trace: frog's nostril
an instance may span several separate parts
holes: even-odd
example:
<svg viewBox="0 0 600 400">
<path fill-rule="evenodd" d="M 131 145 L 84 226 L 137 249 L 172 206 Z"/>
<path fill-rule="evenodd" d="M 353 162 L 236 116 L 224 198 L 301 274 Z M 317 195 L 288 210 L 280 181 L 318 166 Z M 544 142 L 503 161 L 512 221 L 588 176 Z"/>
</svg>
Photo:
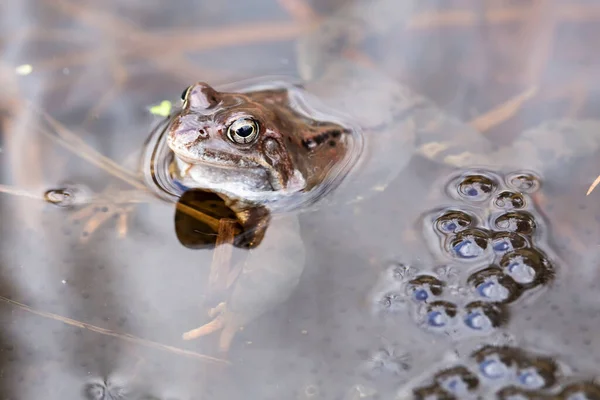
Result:
<svg viewBox="0 0 600 400">
<path fill-rule="evenodd" d="M 202 138 L 208 138 L 208 133 L 206 129 L 200 128 L 198 131 L 199 137 Z"/>
</svg>

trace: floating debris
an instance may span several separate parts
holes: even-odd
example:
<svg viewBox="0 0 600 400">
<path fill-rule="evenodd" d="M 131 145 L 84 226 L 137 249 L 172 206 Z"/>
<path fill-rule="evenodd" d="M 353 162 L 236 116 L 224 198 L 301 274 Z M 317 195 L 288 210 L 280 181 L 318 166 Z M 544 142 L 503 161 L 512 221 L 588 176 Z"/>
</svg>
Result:
<svg viewBox="0 0 600 400">
<path fill-rule="evenodd" d="M 33 69 L 32 65 L 28 64 L 24 64 L 15 68 L 15 72 L 19 75 L 26 76 L 24 75 L 29 75 L 33 70 Z"/>
<path fill-rule="evenodd" d="M 590 194 L 600 183 L 600 174 L 591 185 L 588 190 L 586 194 L 586 196 Z"/>
<path fill-rule="evenodd" d="M 163 100 L 159 105 L 152 106 L 149 110 L 151 114 L 160 116 L 165 117 L 166 117 L 170 114 L 172 106 L 171 102 L 167 100 Z"/>
</svg>

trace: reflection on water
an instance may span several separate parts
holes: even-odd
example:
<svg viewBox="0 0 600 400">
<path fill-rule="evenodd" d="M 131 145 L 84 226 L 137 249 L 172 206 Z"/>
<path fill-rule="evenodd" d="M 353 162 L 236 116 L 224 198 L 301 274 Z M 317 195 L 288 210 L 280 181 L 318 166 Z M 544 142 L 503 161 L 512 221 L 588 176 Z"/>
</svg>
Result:
<svg viewBox="0 0 600 400">
<path fill-rule="evenodd" d="M 181 218 L 173 203 L 157 200 L 144 186 L 135 161 L 149 133 L 160 121 L 148 109 L 166 99 L 177 100 L 182 90 L 197 80 L 218 84 L 270 74 L 299 75 L 294 41 L 306 33 L 318 13 L 331 13 L 345 1 L 254 0 L 250 2 L 133 2 L 15 1 L 1 3 L 0 122 L 0 316 L 0 391 L 6 398 L 35 399 L 344 398 L 466 398 L 495 393 L 501 398 L 598 398 L 597 375 L 600 314 L 598 261 L 600 209 L 596 191 L 586 197 L 587 188 L 600 171 L 597 70 L 600 61 L 591 41 L 597 36 L 600 5 L 597 1 L 423 2 L 408 16 L 408 30 L 376 31 L 357 52 L 344 54 L 361 65 L 374 64 L 466 122 L 452 125 L 453 148 L 424 146 L 414 158 L 410 147 L 376 164 L 398 169 L 392 182 L 362 199 L 354 198 L 302 214 L 273 218 L 261 244 L 253 250 L 225 244 L 214 250 L 218 226 L 196 224 Z M 383 115 L 381 98 L 369 97 L 385 86 L 379 81 L 312 88 L 325 97 L 352 96 L 360 113 L 375 107 Z M 438 153 L 469 164 L 457 170 L 434 159 Z M 211 218 L 224 215 L 215 199 L 205 199 Z M 231 261 L 225 275 L 214 268 L 215 259 Z M 199 326 L 208 327 L 192 341 L 181 336 Z M 477 128 L 490 146 L 468 141 Z M 395 149 L 399 142 L 383 142 L 376 148 Z M 395 15 L 379 11 L 362 19 Z M 343 53 L 337 45 L 328 50 Z"/>
</svg>

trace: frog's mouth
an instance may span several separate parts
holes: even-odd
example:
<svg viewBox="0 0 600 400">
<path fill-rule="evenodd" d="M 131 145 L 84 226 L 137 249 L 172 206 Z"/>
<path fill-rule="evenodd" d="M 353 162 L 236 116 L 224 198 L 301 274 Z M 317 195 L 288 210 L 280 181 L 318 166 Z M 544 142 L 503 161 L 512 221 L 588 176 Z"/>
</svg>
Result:
<svg viewBox="0 0 600 400">
<path fill-rule="evenodd" d="M 188 164 L 193 165 L 206 165 L 217 168 L 230 169 L 263 169 L 264 167 L 254 161 L 246 159 L 241 156 L 222 151 L 205 150 L 201 152 L 193 152 L 193 153 L 186 149 L 183 150 L 170 147 L 176 157 Z"/>
</svg>

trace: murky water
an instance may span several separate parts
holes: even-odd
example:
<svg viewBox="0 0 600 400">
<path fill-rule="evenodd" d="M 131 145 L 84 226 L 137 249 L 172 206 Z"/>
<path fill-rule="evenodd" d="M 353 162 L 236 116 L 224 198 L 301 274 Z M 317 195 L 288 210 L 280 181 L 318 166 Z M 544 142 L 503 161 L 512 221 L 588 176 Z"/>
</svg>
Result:
<svg viewBox="0 0 600 400">
<path fill-rule="evenodd" d="M 439 106 L 482 132 L 494 145 L 489 153 L 476 154 L 473 168 L 452 168 L 416 155 L 385 189 L 358 202 L 331 205 L 300 215 L 297 220 L 275 219 L 257 261 L 280 267 L 245 282 L 248 293 L 265 293 L 264 297 L 241 294 L 236 303 L 240 310 L 271 302 L 263 314 L 252 315 L 235 334 L 226 353 L 219 351 L 221 332 L 186 341 L 181 335 L 213 320 L 208 311 L 217 306 L 209 289 L 214 250 L 199 244 L 197 224 L 186 239 L 175 229 L 185 225 L 174 205 L 144 193 L 131 155 L 141 150 L 150 131 L 162 119 L 149 111 L 164 100 L 175 101 L 189 84 L 200 79 L 215 85 L 265 75 L 298 77 L 295 40 L 305 34 L 318 13 L 331 14 L 345 1 L 316 2 L 257 0 L 250 2 L 96 2 L 12 0 L 1 4 L 0 119 L 0 277 L 0 399 L 276 399 L 443 398 L 570 399 L 599 398 L 600 304 L 598 296 L 600 241 L 600 204 L 597 190 L 586 196 L 587 188 L 600 172 L 599 122 L 543 124 L 552 118 L 600 119 L 597 68 L 600 64 L 593 40 L 599 33 L 600 2 L 432 1 L 417 7 L 401 42 L 373 40 L 366 53 L 387 73 L 433 99 Z M 241 246 L 230 249 L 233 261 L 245 258 L 249 252 Z M 538 90 L 526 100 L 506 103 L 534 87 Z M 270 299 L 272 285 L 287 288 Z M 499 107 L 501 111 L 483 119 L 488 111 Z"/>
</svg>

